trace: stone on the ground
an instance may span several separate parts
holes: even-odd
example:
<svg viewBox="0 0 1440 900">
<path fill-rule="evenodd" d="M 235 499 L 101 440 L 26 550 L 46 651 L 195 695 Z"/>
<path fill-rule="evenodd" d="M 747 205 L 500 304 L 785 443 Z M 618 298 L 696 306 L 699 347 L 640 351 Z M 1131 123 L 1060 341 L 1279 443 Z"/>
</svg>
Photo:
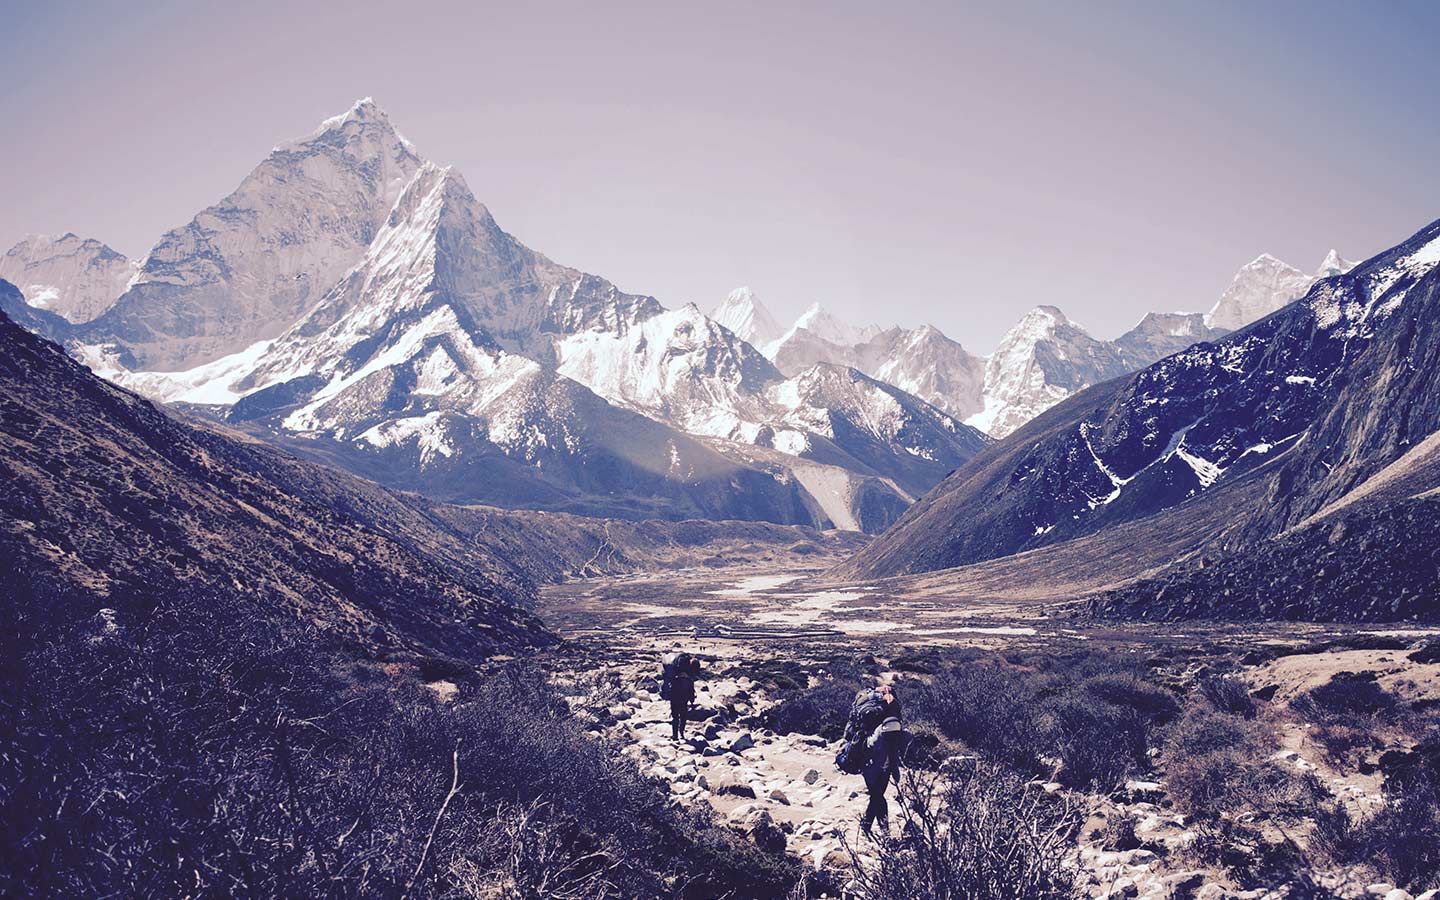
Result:
<svg viewBox="0 0 1440 900">
<path fill-rule="evenodd" d="M 1170 874 L 1161 878 L 1169 897 L 1173 897 L 1177 900 L 1188 900 L 1205 883 L 1206 875 L 1202 872 L 1194 871 Z"/>
<path fill-rule="evenodd" d="M 787 795 L 781 789 L 777 788 L 769 791 L 768 798 L 773 801 L 785 805 L 790 805 L 790 801 Z"/>
<path fill-rule="evenodd" d="M 755 746 L 755 740 L 751 732 L 742 732 L 728 747 L 729 752 L 738 754 Z"/>
<path fill-rule="evenodd" d="M 1125 783 L 1125 792 L 1130 802 L 1149 802 L 1161 800 L 1164 794 L 1164 786 L 1162 782 L 1145 780 L 1130 780 Z"/>
<path fill-rule="evenodd" d="M 1119 898 L 1131 898 L 1139 896 L 1139 888 L 1132 879 L 1127 878 L 1123 878 L 1115 882 L 1109 892 L 1104 895 L 1109 900 L 1119 900 Z"/>
<path fill-rule="evenodd" d="M 754 799 L 756 795 L 754 789 L 747 783 L 729 774 L 719 776 L 713 781 L 710 790 L 716 794 L 742 797 Z"/>
<path fill-rule="evenodd" d="M 820 773 L 815 768 L 808 769 L 803 775 L 802 779 L 806 784 L 811 785 L 815 784 L 820 778 Z"/>
<path fill-rule="evenodd" d="M 768 853 L 777 854 L 784 854 L 786 847 L 786 836 L 782 830 L 768 812 L 761 812 L 758 816 L 752 817 L 746 827 L 746 832 L 753 842 L 761 849 Z"/>
</svg>

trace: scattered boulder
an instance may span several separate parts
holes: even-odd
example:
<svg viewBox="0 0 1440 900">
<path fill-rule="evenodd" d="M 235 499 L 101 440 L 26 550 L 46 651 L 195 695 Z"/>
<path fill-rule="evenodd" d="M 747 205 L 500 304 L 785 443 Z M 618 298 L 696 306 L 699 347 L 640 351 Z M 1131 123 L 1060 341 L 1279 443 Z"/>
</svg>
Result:
<svg viewBox="0 0 1440 900">
<path fill-rule="evenodd" d="M 1125 783 L 1125 792 L 1126 798 L 1130 803 L 1149 802 L 1159 802 L 1164 796 L 1164 784 L 1158 781 L 1130 780 Z"/>
<path fill-rule="evenodd" d="M 769 799 L 777 803 L 784 805 L 790 805 L 790 801 L 787 795 L 781 789 L 777 788 L 770 791 L 768 795 Z"/>
<path fill-rule="evenodd" d="M 753 788 L 747 783 L 727 774 L 718 776 L 711 782 L 710 790 L 717 795 L 727 795 L 753 799 L 757 798 Z"/>
<path fill-rule="evenodd" d="M 746 750 L 754 747 L 756 742 L 751 732 L 746 731 L 741 734 L 729 745 L 728 752 L 735 754 L 739 754 Z"/>
<path fill-rule="evenodd" d="M 802 779 L 806 785 L 813 785 L 820 779 L 820 774 L 817 770 L 812 768 L 807 770 L 803 775 Z"/>
<path fill-rule="evenodd" d="M 1207 876 L 1202 872 L 1195 871 L 1177 873 L 1165 876 L 1162 880 L 1167 892 L 1167 896 L 1179 900 L 1190 900 L 1204 884 Z"/>
<path fill-rule="evenodd" d="M 760 849 L 768 853 L 782 855 L 786 852 L 786 838 L 785 834 L 768 812 L 762 812 L 750 819 L 745 829 L 746 834 Z"/>
</svg>

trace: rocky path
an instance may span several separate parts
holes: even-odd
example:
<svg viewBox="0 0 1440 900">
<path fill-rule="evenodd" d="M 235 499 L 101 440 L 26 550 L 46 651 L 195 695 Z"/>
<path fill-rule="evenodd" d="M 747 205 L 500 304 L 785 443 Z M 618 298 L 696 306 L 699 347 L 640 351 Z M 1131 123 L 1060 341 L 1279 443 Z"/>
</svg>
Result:
<svg viewBox="0 0 1440 900">
<path fill-rule="evenodd" d="M 659 697 L 654 682 L 657 667 L 636 661 L 615 664 L 610 670 L 619 676 L 622 694 L 596 718 L 597 730 L 620 745 L 645 771 L 669 783 L 674 794 L 686 804 L 708 804 L 722 818 L 749 835 L 768 850 L 793 853 L 815 868 L 849 864 L 841 838 L 864 854 L 872 845 L 859 834 L 858 821 L 866 802 L 862 778 L 839 772 L 832 764 L 840 744 L 809 735 L 778 735 L 759 724 L 760 715 L 774 703 L 748 676 L 704 678 L 697 686 L 697 698 L 684 742 L 672 740 L 668 702 Z"/>
</svg>

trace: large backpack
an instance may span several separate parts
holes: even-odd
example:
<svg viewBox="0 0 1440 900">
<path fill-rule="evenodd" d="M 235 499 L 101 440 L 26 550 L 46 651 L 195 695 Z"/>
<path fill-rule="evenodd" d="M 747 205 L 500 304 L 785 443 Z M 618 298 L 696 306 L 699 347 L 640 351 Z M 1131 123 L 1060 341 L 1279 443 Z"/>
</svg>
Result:
<svg viewBox="0 0 1440 900">
<path fill-rule="evenodd" d="M 853 775 L 861 774 L 867 761 L 868 749 L 864 740 L 850 740 L 843 743 L 835 759 L 835 766 L 842 772 Z"/>
<path fill-rule="evenodd" d="M 884 718 L 885 706 L 883 696 L 877 690 L 865 689 L 857 693 L 852 705 L 844 736 L 847 742 L 867 739 Z"/>
<path fill-rule="evenodd" d="M 670 699 L 672 685 L 677 675 L 688 672 L 690 665 L 690 658 L 686 652 L 667 654 L 662 660 L 662 673 L 660 691 L 661 699 Z"/>
<path fill-rule="evenodd" d="M 840 771 L 850 774 L 860 774 L 864 769 L 868 755 L 868 743 L 871 736 L 884 719 L 884 699 L 878 691 L 867 689 L 858 692 L 853 703 L 844 733 L 844 741 L 835 759 L 835 764 Z"/>
</svg>

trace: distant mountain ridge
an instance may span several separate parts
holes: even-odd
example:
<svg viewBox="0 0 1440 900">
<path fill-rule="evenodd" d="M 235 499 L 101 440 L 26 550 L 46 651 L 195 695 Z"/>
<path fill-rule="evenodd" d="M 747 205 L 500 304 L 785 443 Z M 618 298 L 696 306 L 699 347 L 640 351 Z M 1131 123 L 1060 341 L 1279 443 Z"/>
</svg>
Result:
<svg viewBox="0 0 1440 900">
<path fill-rule="evenodd" d="M 849 326 L 814 304 L 779 338 L 760 347 L 783 373 L 792 376 L 820 362 L 848 366 L 907 391 L 991 436 L 1001 438 L 1078 389 L 1130 372 L 1199 341 L 1214 339 L 1226 331 L 1208 326 L 1200 313 L 1152 313 L 1115 341 L 1096 340 L 1054 306 L 1038 307 L 1025 314 L 987 358 L 974 355 L 930 324 L 914 329 Z M 716 315 L 773 322 L 774 318 L 748 287 L 734 292 L 716 311 Z"/>
<path fill-rule="evenodd" d="M 715 311 L 716 319 L 727 318 L 751 335 L 763 332 L 751 323 L 764 322 L 763 335 L 779 333 L 780 337 L 756 342 L 766 357 L 789 376 L 821 361 L 850 366 L 916 395 L 995 438 L 1002 438 L 1078 390 L 1139 369 L 1200 342 L 1213 341 L 1298 299 L 1316 280 L 1342 273 L 1355 266 L 1331 249 L 1315 274 L 1309 276 L 1265 253 L 1242 268 L 1210 312 L 1151 312 L 1129 331 L 1112 341 L 1095 339 L 1054 305 L 1043 305 L 1026 312 L 987 357 L 974 356 L 930 324 L 917 329 L 859 327 L 843 322 L 814 303 L 787 329 L 783 329 L 749 286 L 735 290 Z"/>
<path fill-rule="evenodd" d="M 99 241 L 67 233 L 59 236 L 29 235 L 14 246 L 0 260 L 0 278 L 19 286 L 31 306 L 51 312 L 74 324 L 87 322 L 99 316 L 115 302 L 139 271 L 138 265 Z"/>
<path fill-rule="evenodd" d="M 1337 250 L 1331 249 L 1314 274 L 1310 275 L 1266 253 L 1241 268 L 1216 304 L 1205 316 L 1206 324 L 1216 328 L 1235 330 L 1260 319 L 1302 297 L 1316 281 L 1349 271 L 1355 264 L 1340 257 Z"/>
<path fill-rule="evenodd" d="M 368 97 L 303 139 L 279 146 L 224 199 L 164 236 L 139 265 L 92 247 L 88 252 L 128 275 L 118 297 L 90 289 L 94 318 L 70 320 L 43 305 L 84 288 L 69 252 L 29 249 L 15 256 L 28 270 L 45 269 L 57 283 L 6 309 L 29 329 L 63 342 L 97 372 L 160 400 L 203 406 L 261 435 L 395 484 L 449 499 L 630 516 L 728 516 L 879 531 L 915 498 L 987 445 L 982 431 L 1001 438 L 1073 393 L 1224 333 L 1196 314 L 1152 314 L 1116 341 L 1096 340 L 1054 307 L 1032 309 L 989 357 L 978 357 L 931 326 L 909 329 L 852 325 L 813 304 L 787 330 L 747 287 L 733 292 L 711 318 L 691 305 L 674 309 L 543 257 L 505 233 L 456 172 L 427 163 Z M 1333 251 L 1321 269 L 1347 266 Z"/>
<path fill-rule="evenodd" d="M 1272 554 L 1247 563 L 1245 554 L 1269 554 L 1274 540 L 1304 532 L 1296 553 L 1314 553 L 1316 529 L 1379 476 L 1440 429 L 1440 228 L 1438 221 L 1389 251 L 1316 283 L 1302 300 L 1215 342 L 1202 343 L 1133 374 L 1073 395 L 982 454 L 908 510 L 904 519 L 845 566 L 840 575 L 872 577 L 944 569 L 1044 548 L 1123 526 L 1140 543 L 1147 528 L 1171 541 L 1182 528 L 1195 551 L 1171 564 L 1182 574 L 1202 564 L 1208 575 L 1166 574 L 1105 602 L 1137 614 L 1156 601 L 1156 591 L 1172 581 L 1184 590 L 1167 590 L 1161 614 L 1185 614 L 1184 596 L 1193 597 L 1197 614 L 1260 609 L 1261 573 L 1292 564 Z M 1426 615 L 1421 588 L 1436 574 L 1428 568 L 1396 582 L 1398 552 L 1372 542 L 1370 573 L 1391 573 L 1370 587 L 1348 580 L 1320 606 L 1325 615 L 1380 614 L 1377 591 L 1402 588 L 1411 601 L 1382 611 L 1387 615 Z M 1434 466 L 1418 467 L 1406 499 L 1433 490 Z M 1236 599 L 1217 606 L 1213 587 Z M 1440 553 L 1427 536 L 1421 555 Z"/>
</svg>

